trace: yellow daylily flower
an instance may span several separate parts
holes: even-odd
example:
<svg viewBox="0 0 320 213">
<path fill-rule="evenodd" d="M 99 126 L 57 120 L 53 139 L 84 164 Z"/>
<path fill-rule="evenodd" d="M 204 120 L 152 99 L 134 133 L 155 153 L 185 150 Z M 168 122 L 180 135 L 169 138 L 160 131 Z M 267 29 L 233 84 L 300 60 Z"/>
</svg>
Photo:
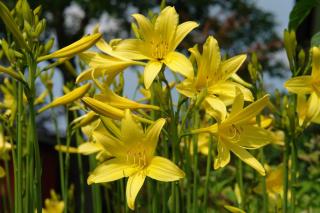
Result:
<svg viewBox="0 0 320 213">
<path fill-rule="evenodd" d="M 178 25 L 178 20 L 179 18 L 174 7 L 168 6 L 162 10 L 154 22 L 140 14 L 133 14 L 132 16 L 136 21 L 138 26 L 137 30 L 140 38 L 121 40 L 114 46 L 113 50 L 105 48 L 104 51 L 111 55 L 116 52 L 116 56 L 119 57 L 135 60 L 148 60 L 144 70 L 144 83 L 146 88 L 149 89 L 153 81 L 161 70 L 164 64 L 169 67 L 172 71 L 177 72 L 188 78 L 193 78 L 193 68 L 191 62 L 182 54 L 176 51 L 174 51 L 188 33 L 198 26 L 196 22 L 189 21 Z"/>
<path fill-rule="evenodd" d="M 252 125 L 251 119 L 257 115 L 269 103 L 269 96 L 267 95 L 244 108 L 244 98 L 242 93 L 239 90 L 232 106 L 231 113 L 220 122 L 208 127 L 198 129 L 191 131 L 194 133 L 203 133 L 205 132 L 213 134 L 217 138 L 218 142 L 217 146 L 218 154 L 213 165 L 215 169 L 226 166 L 230 160 L 230 151 L 232 152 L 243 161 L 253 168 L 257 170 L 261 175 L 265 175 L 265 171 L 263 167 L 246 149 L 257 149 L 273 141 L 269 131 L 257 126 Z"/>
<path fill-rule="evenodd" d="M 320 99 L 314 91 L 308 98 L 304 95 L 302 94 L 298 94 L 297 101 L 297 106 L 296 111 L 298 115 L 299 119 L 299 125 L 302 126 L 307 126 L 311 123 L 315 123 L 320 124 Z"/>
<path fill-rule="evenodd" d="M 246 55 L 239 55 L 224 61 L 221 61 L 220 50 L 217 41 L 211 36 L 209 36 L 203 46 L 203 51 L 201 55 L 196 47 L 189 49 L 196 61 L 198 71 L 196 77 L 184 80 L 183 82 L 176 87 L 179 93 L 191 98 L 204 93 L 205 95 L 204 102 L 207 112 L 218 120 L 223 119 L 227 113 L 226 106 L 232 104 L 233 101 L 236 95 L 236 88 L 239 88 L 244 95 L 244 99 L 247 101 L 253 101 L 253 97 L 251 91 L 232 79 L 239 79 L 241 77 L 233 78 L 239 68 L 246 59 Z"/>
<path fill-rule="evenodd" d="M 42 209 L 42 213 L 63 213 L 64 211 L 65 206 L 63 201 L 60 201 L 59 197 L 58 197 L 54 191 L 55 190 L 50 190 L 51 198 L 49 198 L 45 199 L 45 207 L 46 208 Z"/>
<path fill-rule="evenodd" d="M 316 93 L 319 98 L 320 96 L 320 48 L 318 47 L 313 47 L 312 50 L 312 71 L 311 75 L 306 75 L 295 77 L 292 78 L 285 82 L 284 87 L 290 92 L 298 94 L 307 94 Z"/>
<path fill-rule="evenodd" d="M 135 121 L 129 110 L 126 110 L 125 115 L 121 122 L 121 128 L 117 131 L 121 134 L 117 136 L 105 129 L 96 130 L 93 134 L 97 141 L 103 145 L 111 154 L 113 158 L 99 165 L 90 175 L 87 180 L 88 184 L 108 182 L 120 179 L 124 177 L 128 177 L 126 192 L 127 203 L 130 209 L 134 210 L 136 197 L 142 186 L 147 176 L 157 180 L 166 182 L 179 180 L 185 176 L 184 172 L 177 167 L 174 163 L 167 159 L 159 156 L 154 156 L 158 140 L 161 130 L 165 123 L 165 119 L 159 119 L 145 131 L 140 124 Z"/>
</svg>

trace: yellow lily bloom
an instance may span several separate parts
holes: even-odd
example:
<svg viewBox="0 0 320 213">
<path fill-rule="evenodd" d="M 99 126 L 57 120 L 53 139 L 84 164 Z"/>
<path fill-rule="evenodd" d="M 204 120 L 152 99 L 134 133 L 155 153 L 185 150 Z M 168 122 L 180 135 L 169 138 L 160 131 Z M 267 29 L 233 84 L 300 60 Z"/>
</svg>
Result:
<svg viewBox="0 0 320 213">
<path fill-rule="evenodd" d="M 106 129 L 102 129 L 94 131 L 94 136 L 99 143 L 100 143 L 112 154 L 113 158 L 99 165 L 90 175 L 87 180 L 88 184 L 108 182 L 120 179 L 124 177 L 129 177 L 127 182 L 126 193 L 127 203 L 130 209 L 134 210 L 136 197 L 142 186 L 145 180 L 146 176 L 150 177 L 156 180 L 167 182 L 172 181 L 177 181 L 185 176 L 184 172 L 177 167 L 174 163 L 167 159 L 159 156 L 154 156 L 159 137 L 161 130 L 165 123 L 165 119 L 159 119 L 145 131 L 140 124 L 135 121 L 129 110 L 126 110 L 125 115 L 121 122 L 121 127 L 118 131 L 121 135 L 115 136 Z"/>
<path fill-rule="evenodd" d="M 154 22 L 140 14 L 134 14 L 131 16 L 137 21 L 139 38 L 122 40 L 117 43 L 114 47 L 113 50 L 105 48 L 105 52 L 112 56 L 116 51 L 116 56 L 119 57 L 135 60 L 148 60 L 144 70 L 144 83 L 146 88 L 149 89 L 153 81 L 161 70 L 164 64 L 168 66 L 172 71 L 177 72 L 188 78 L 193 78 L 193 68 L 191 62 L 182 54 L 176 51 L 175 50 L 188 33 L 198 26 L 197 23 L 190 21 L 178 25 L 178 20 L 179 18 L 174 7 L 168 6 L 162 10 Z"/>
<path fill-rule="evenodd" d="M 50 190 L 51 198 L 49 198 L 45 199 L 45 207 L 46 208 L 42 209 L 42 213 L 63 213 L 65 206 L 63 201 L 60 201 L 60 200 L 54 191 L 55 190 Z"/>
<path fill-rule="evenodd" d="M 258 171 L 261 175 L 265 175 L 265 171 L 263 167 L 246 149 L 257 149 L 273 141 L 269 131 L 257 126 L 252 125 L 251 119 L 257 115 L 269 102 L 269 96 L 267 95 L 246 107 L 244 109 L 244 98 L 242 93 L 238 91 L 229 116 L 224 118 L 222 121 L 211 126 L 204 128 L 197 129 L 192 131 L 194 133 L 202 133 L 207 132 L 213 134 L 217 138 L 218 142 L 217 146 L 218 154 L 213 165 L 215 169 L 226 166 L 230 161 L 230 150 L 239 158 L 250 166 Z"/>
<path fill-rule="evenodd" d="M 297 106 L 296 110 L 298 114 L 299 120 L 299 125 L 302 126 L 307 126 L 311 123 L 315 123 L 320 124 L 320 99 L 314 91 L 307 99 L 306 95 L 298 94 L 297 102 Z"/>
<path fill-rule="evenodd" d="M 181 84 L 177 85 L 178 92 L 190 98 L 194 97 L 204 92 L 205 95 L 204 102 L 208 113 L 218 120 L 223 119 L 227 113 L 226 106 L 232 103 L 236 95 L 236 88 L 239 88 L 244 95 L 244 99 L 247 101 L 253 101 L 253 97 L 250 90 L 241 85 L 241 84 L 231 80 L 232 79 L 239 81 L 240 77 L 235 74 L 246 58 L 246 55 L 239 55 L 224 61 L 221 61 L 220 50 L 217 41 L 211 36 L 209 36 L 203 46 L 203 51 L 201 55 L 196 47 L 189 49 L 196 61 L 198 70 L 197 77 L 184 80 Z"/>
</svg>

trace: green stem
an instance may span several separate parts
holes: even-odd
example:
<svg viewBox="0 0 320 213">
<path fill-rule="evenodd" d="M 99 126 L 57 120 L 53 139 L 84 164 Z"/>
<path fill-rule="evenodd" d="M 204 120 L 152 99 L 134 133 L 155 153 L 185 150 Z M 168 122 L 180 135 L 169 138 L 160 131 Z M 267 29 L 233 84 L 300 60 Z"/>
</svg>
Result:
<svg viewBox="0 0 320 213">
<path fill-rule="evenodd" d="M 266 178 L 265 176 L 261 176 L 261 180 L 263 196 L 263 212 L 266 213 L 268 212 L 268 197 L 266 183 Z M 261 164 L 264 165 L 265 161 L 264 151 L 262 147 L 260 150 L 261 162 Z"/>
<path fill-rule="evenodd" d="M 10 170 L 8 160 L 6 160 L 5 163 L 6 179 L 6 188 L 7 186 L 6 190 L 8 195 L 9 205 L 9 212 L 12 212 L 13 208 L 12 198 L 11 189 L 11 185 Z"/>
<path fill-rule="evenodd" d="M 212 157 L 212 153 L 211 155 L 213 145 L 212 136 L 209 141 L 209 149 L 207 159 L 206 172 L 205 185 L 204 192 L 204 196 L 203 205 L 204 209 L 207 209 L 208 207 L 208 199 L 209 185 L 209 181 L 210 173 L 212 165 L 211 161 Z"/>
<path fill-rule="evenodd" d="M 283 166 L 284 171 L 283 182 L 283 206 L 282 204 L 283 213 L 287 213 L 287 209 L 288 203 L 287 205 L 288 199 L 288 169 L 289 151 L 289 142 L 290 140 L 288 136 L 285 141 L 285 146 L 283 162 L 284 168 Z"/>
<path fill-rule="evenodd" d="M 198 171 L 199 173 L 198 166 L 198 136 L 196 135 L 194 135 L 193 140 L 193 212 L 196 213 L 198 212 L 198 197 L 197 193 L 198 189 Z M 194 115 L 194 128 L 196 128 L 199 126 L 200 120 L 198 112 L 197 113 L 197 109 L 196 112 Z"/>
<path fill-rule="evenodd" d="M 58 152 L 59 168 L 60 185 L 61 189 L 62 196 L 63 200 L 65 200 L 67 195 L 65 193 L 64 187 L 65 189 L 64 182 L 65 184 L 64 175 L 65 177 L 64 172 L 63 160 L 63 156 L 62 152 Z M 60 132 L 58 126 L 57 116 L 54 109 L 51 109 L 51 117 L 54 127 L 56 135 L 56 143 L 59 147 L 61 145 Z M 54 98 L 53 95 L 52 90 L 49 90 L 49 94 L 50 102 L 52 102 Z"/>
<path fill-rule="evenodd" d="M 17 190 L 16 191 L 17 195 L 15 197 L 16 201 L 15 199 L 16 212 L 20 213 L 21 212 L 22 212 L 22 175 L 22 156 L 23 146 L 22 142 L 23 128 L 23 87 L 22 83 L 18 82 L 18 88 L 17 105 L 18 109 L 17 110 L 17 166 L 15 169 L 15 173 L 17 177 L 15 186 Z"/>
<path fill-rule="evenodd" d="M 241 202 L 240 203 L 240 208 L 244 210 L 245 206 L 244 194 L 243 177 L 243 165 L 241 160 L 239 159 L 237 159 L 238 164 L 237 165 L 238 169 L 237 167 L 237 179 L 239 187 L 240 193 Z"/>
<path fill-rule="evenodd" d="M 292 151 L 291 158 L 292 165 L 291 170 L 291 182 L 290 186 L 291 194 L 291 213 L 293 213 L 295 212 L 296 200 L 296 196 L 297 172 L 297 149 L 295 137 L 292 137 L 291 146 L 291 153 Z"/>
</svg>

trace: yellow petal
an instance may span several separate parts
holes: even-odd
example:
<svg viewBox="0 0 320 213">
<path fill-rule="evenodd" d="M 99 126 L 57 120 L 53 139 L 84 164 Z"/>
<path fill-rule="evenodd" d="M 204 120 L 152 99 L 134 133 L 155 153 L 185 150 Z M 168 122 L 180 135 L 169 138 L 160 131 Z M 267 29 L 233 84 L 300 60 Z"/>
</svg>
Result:
<svg viewBox="0 0 320 213">
<path fill-rule="evenodd" d="M 103 52 L 115 58 L 119 59 L 123 61 L 131 61 L 130 59 L 123 57 L 120 55 L 116 53 L 118 52 L 114 51 L 114 50 L 105 40 L 101 39 L 96 43 L 97 48 Z"/>
<path fill-rule="evenodd" d="M 246 212 L 239 208 L 232 206 L 228 205 L 224 205 L 224 206 L 229 212 L 234 213 L 246 213 Z"/>
<path fill-rule="evenodd" d="M 48 55 L 39 57 L 37 61 L 41 61 L 50 59 L 55 58 L 59 58 L 70 57 L 74 55 L 84 51 L 90 48 L 91 47 L 101 38 L 102 34 L 100 33 L 96 33 L 92 35 L 85 36 L 79 40 L 69 45 L 68 46 L 56 51 L 55 52 Z"/>
<path fill-rule="evenodd" d="M 78 153 L 78 148 L 69 146 L 61 145 L 57 145 L 54 147 L 56 151 L 60 152 L 69 153 L 73 154 Z"/>
<path fill-rule="evenodd" d="M 220 65 L 221 56 L 220 55 L 220 51 L 217 40 L 212 36 L 209 36 L 203 46 L 203 52 L 199 62 L 197 60 L 198 66 L 198 67 L 197 85 L 202 86 L 207 86 L 205 85 L 207 81 L 207 80 L 217 75 L 217 71 Z"/>
<path fill-rule="evenodd" d="M 144 144 L 146 148 L 146 153 L 148 153 L 148 155 L 153 156 L 157 145 L 158 144 L 159 136 L 164 125 L 166 121 L 165 119 L 161 118 L 154 123 L 154 124 L 149 127 L 146 133 Z"/>
<path fill-rule="evenodd" d="M 4 171 L 3 167 L 0 166 L 0 178 L 3 178 L 5 175 L 5 169 Z"/>
<path fill-rule="evenodd" d="M 186 57 L 186 56 L 180 53 L 176 52 L 169 52 L 165 57 L 164 62 L 172 71 L 177 72 L 190 79 L 194 78 L 193 77 L 193 67 L 191 63 Z"/>
<path fill-rule="evenodd" d="M 135 172 L 136 172 L 136 169 L 127 164 L 126 161 L 117 158 L 113 158 L 113 159 L 105 161 L 105 162 L 101 164 L 97 167 L 94 170 L 90 175 L 87 180 L 88 185 L 95 183 L 99 183 L 108 182 L 116 180 L 129 176 Z"/>
<path fill-rule="evenodd" d="M 190 21 L 188 21 L 183 23 L 179 25 L 178 24 L 177 30 L 175 35 L 174 40 L 172 43 L 173 46 L 169 49 L 175 50 L 177 47 L 181 42 L 187 35 L 188 34 L 195 28 L 199 26 L 196 22 Z"/>
<path fill-rule="evenodd" d="M 85 155 L 89 155 L 100 151 L 103 150 L 103 146 L 101 144 L 92 142 L 88 142 L 81 144 L 78 148 L 78 153 L 84 154 Z"/>
<path fill-rule="evenodd" d="M 152 23 L 151 23 L 149 19 L 148 19 L 144 16 L 140 14 L 133 14 L 132 16 L 136 21 L 139 27 L 139 33 L 143 40 L 148 41 L 152 39 L 153 39 L 155 33 L 154 32 L 154 28 Z"/>
<path fill-rule="evenodd" d="M 171 161 L 165 158 L 158 156 L 154 156 L 156 157 L 153 157 L 148 167 L 147 168 L 147 176 L 156 180 L 167 182 L 176 181 L 180 179 L 185 177 L 185 173 L 177 166 Z"/>
<path fill-rule="evenodd" d="M 320 48 L 318 47 L 313 47 L 312 50 L 312 77 L 315 79 L 319 80 L 320 76 Z"/>
<path fill-rule="evenodd" d="M 123 109 L 140 109 L 138 108 L 151 109 L 157 110 L 161 109 L 157 106 L 152 105 L 144 104 L 139 103 L 123 97 L 116 94 L 114 92 L 107 88 L 105 88 L 105 90 L 103 94 L 96 95 L 95 98 L 100 101 L 104 102 L 118 108 Z"/>
<path fill-rule="evenodd" d="M 193 84 L 193 81 L 190 79 L 185 79 L 184 81 L 176 86 L 177 91 L 182 94 L 186 96 L 191 98 L 192 97 L 197 93 L 197 91 Z"/>
<path fill-rule="evenodd" d="M 157 35 L 161 36 L 161 39 L 164 41 L 168 42 L 169 46 L 173 46 L 171 44 L 173 41 L 176 30 L 178 23 L 178 15 L 174 7 L 167 6 L 167 7 L 162 10 L 157 18 L 155 22 L 155 28 Z"/>
<path fill-rule="evenodd" d="M 144 132 L 140 124 L 135 120 L 133 118 L 131 114 L 130 110 L 125 110 L 125 115 L 121 122 L 121 141 L 128 145 L 135 143 L 136 145 L 137 141 L 141 141 L 144 137 Z"/>
<path fill-rule="evenodd" d="M 126 58 L 133 60 L 150 60 L 154 57 L 152 57 L 152 52 L 153 50 L 151 44 L 138 39 L 125 39 L 120 42 L 116 45 L 114 49 L 118 56 Z"/>
<path fill-rule="evenodd" d="M 115 119 L 120 119 L 124 117 L 124 111 L 117 108 L 113 107 L 110 105 L 89 97 L 84 97 L 86 98 L 82 98 L 82 100 L 85 104 L 85 105 L 98 114 Z"/>
<path fill-rule="evenodd" d="M 99 69 L 97 70 L 102 70 L 106 73 L 110 74 L 111 73 L 116 73 L 121 71 L 129 66 L 136 64 L 138 64 L 136 62 L 128 60 L 126 61 L 103 54 L 89 51 L 84 52 L 79 54 L 81 60 L 82 60 L 86 63 L 92 68 Z"/>
<path fill-rule="evenodd" d="M 162 63 L 158 61 L 149 61 L 145 67 L 144 72 L 144 84 L 147 90 L 148 89 L 149 89 L 152 83 L 158 74 L 161 70 L 162 66 Z"/>
<path fill-rule="evenodd" d="M 132 210 L 136 209 L 135 208 L 135 201 L 136 197 L 144 183 L 146 176 L 142 173 L 144 172 L 138 172 L 132 176 L 129 177 L 127 182 L 126 189 L 126 196 L 128 207 Z"/>
<path fill-rule="evenodd" d="M 216 123 L 208 127 L 196 129 L 195 130 L 191 130 L 191 133 L 195 134 L 202 133 L 209 133 L 216 134 L 218 131 L 218 124 Z"/>
<path fill-rule="evenodd" d="M 237 144 L 242 147 L 246 149 L 256 149 L 266 145 L 267 144 L 272 143 L 272 137 L 269 131 L 259 127 L 249 125 L 245 125 L 240 127 L 244 130 L 241 133 L 240 137 L 240 141 Z"/>
<path fill-rule="evenodd" d="M 310 76 L 298 76 L 300 77 L 295 77 L 285 82 L 284 87 L 290 92 L 300 94 L 308 94 L 312 92 L 313 91 L 312 86 L 312 77 Z"/>
<path fill-rule="evenodd" d="M 65 95 L 55 99 L 54 101 L 49 104 L 38 110 L 38 113 L 40 113 L 50 108 L 55 107 L 61 105 L 65 105 L 70 103 L 84 96 L 89 90 L 91 86 L 89 83 L 77 88 L 70 92 Z"/>
<path fill-rule="evenodd" d="M 226 105 L 218 98 L 214 96 L 207 96 L 205 99 L 205 100 L 209 105 L 212 110 L 213 110 L 213 114 L 210 114 L 217 119 L 219 121 L 225 120 L 227 112 L 226 107 Z M 210 110 L 207 112 L 210 113 Z"/>
<path fill-rule="evenodd" d="M 233 74 L 237 72 L 237 71 L 246 59 L 247 56 L 244 54 L 242 55 L 238 55 L 231 58 L 222 62 L 221 65 L 220 71 L 223 73 L 224 79 L 225 80 L 229 79 Z"/>
<path fill-rule="evenodd" d="M 217 147 L 218 153 L 214 162 L 214 169 L 217 169 L 225 167 L 230 161 L 230 152 L 228 148 L 221 139 L 219 139 Z"/>
<path fill-rule="evenodd" d="M 320 99 L 314 91 L 310 96 L 308 100 L 308 107 L 306 117 L 307 122 L 314 120 L 319 114 L 320 112 Z"/>
<path fill-rule="evenodd" d="M 229 116 L 225 122 L 224 121 L 224 125 L 239 124 L 243 124 L 249 121 L 250 121 L 251 118 L 256 116 L 258 114 L 266 107 L 269 102 L 269 95 L 265 95 L 265 96 L 254 102 L 246 107 L 240 111 Z"/>
<path fill-rule="evenodd" d="M 226 146 L 237 156 L 243 161 L 260 173 L 263 176 L 265 176 L 265 171 L 263 167 L 260 163 L 260 162 L 255 159 L 249 152 L 237 145 L 229 142 L 225 141 Z"/>
</svg>

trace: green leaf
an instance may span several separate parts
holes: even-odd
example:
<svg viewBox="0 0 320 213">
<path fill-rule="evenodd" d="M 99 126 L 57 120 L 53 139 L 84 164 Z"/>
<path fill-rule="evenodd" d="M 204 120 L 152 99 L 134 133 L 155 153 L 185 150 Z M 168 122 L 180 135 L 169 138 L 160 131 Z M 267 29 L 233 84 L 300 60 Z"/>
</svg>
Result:
<svg viewBox="0 0 320 213">
<path fill-rule="evenodd" d="M 319 0 L 299 0 L 295 5 L 291 12 L 290 11 L 289 22 L 289 29 L 294 30 L 296 30 L 298 27 L 308 15 L 313 8 L 319 3 Z"/>
<path fill-rule="evenodd" d="M 320 46 L 320 32 L 319 32 L 315 34 L 314 34 L 311 39 L 311 44 L 312 48 L 314 46 Z"/>
</svg>

